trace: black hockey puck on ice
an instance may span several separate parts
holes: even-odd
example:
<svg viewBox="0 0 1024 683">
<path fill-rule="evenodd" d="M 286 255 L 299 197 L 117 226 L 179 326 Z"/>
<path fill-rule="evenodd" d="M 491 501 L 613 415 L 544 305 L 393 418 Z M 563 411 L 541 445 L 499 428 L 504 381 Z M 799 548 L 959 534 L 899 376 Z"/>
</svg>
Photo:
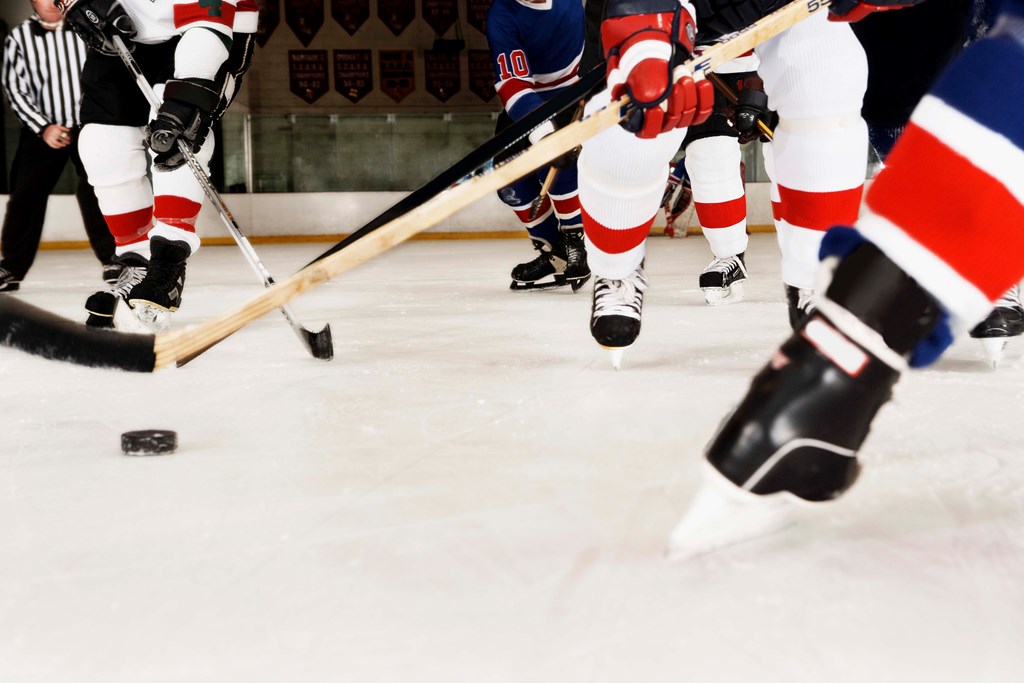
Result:
<svg viewBox="0 0 1024 683">
<path fill-rule="evenodd" d="M 177 433 L 170 430 L 139 430 L 126 432 L 121 435 L 121 446 L 124 454 L 135 456 L 160 455 L 173 453 L 177 446 Z"/>
</svg>

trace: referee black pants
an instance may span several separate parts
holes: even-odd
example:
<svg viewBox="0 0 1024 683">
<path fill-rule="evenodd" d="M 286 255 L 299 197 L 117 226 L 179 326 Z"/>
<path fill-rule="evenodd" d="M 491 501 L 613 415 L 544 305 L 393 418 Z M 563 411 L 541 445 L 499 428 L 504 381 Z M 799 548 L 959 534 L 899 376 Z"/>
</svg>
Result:
<svg viewBox="0 0 1024 683">
<path fill-rule="evenodd" d="M 76 194 L 90 244 L 95 255 L 104 264 L 113 260 L 115 246 L 78 153 L 77 139 L 64 149 L 53 149 L 28 128 L 23 126 L 12 166 L 10 195 L 0 237 L 0 266 L 6 268 L 19 279 L 23 279 L 34 261 L 39 245 L 49 197 L 69 160 L 75 165 L 79 180 Z"/>
</svg>

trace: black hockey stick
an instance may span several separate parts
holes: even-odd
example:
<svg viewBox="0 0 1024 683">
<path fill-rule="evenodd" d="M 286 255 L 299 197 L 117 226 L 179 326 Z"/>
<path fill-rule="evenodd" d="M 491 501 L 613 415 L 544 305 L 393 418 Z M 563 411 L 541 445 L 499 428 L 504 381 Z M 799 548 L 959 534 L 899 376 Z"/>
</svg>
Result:
<svg viewBox="0 0 1024 683">
<path fill-rule="evenodd" d="M 570 86 L 469 153 L 450 167 L 441 172 L 425 184 L 400 200 L 373 219 L 317 257 L 307 265 L 317 262 L 343 249 L 369 233 L 416 208 L 479 169 L 492 159 L 528 136 L 530 132 L 560 112 L 584 99 L 596 88 L 604 82 L 605 66 L 603 62 L 593 68 L 576 83 Z"/>
<path fill-rule="evenodd" d="M 179 138 L 177 144 L 187 163 L 209 200 L 217 210 L 222 221 L 237 244 L 251 267 L 261 278 L 265 287 L 269 287 L 276 282 L 244 234 L 220 195 L 213 186 L 204 168 L 198 160 L 187 142 Z M 301 324 L 289 306 L 285 304 L 278 308 L 309 353 L 315 358 L 323 360 L 331 360 L 334 353 L 331 329 L 328 323 L 318 332 L 310 331 Z M 113 36 L 112 41 L 125 65 L 133 75 L 140 90 L 154 109 L 159 109 L 162 103 L 122 40 L 119 36 Z"/>
</svg>

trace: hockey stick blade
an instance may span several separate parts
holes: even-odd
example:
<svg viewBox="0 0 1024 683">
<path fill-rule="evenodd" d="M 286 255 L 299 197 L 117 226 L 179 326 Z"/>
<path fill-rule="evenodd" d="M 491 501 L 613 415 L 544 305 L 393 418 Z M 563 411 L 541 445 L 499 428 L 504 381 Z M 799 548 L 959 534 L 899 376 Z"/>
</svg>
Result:
<svg viewBox="0 0 1024 683">
<path fill-rule="evenodd" d="M 148 334 L 136 334 L 91 328 L 81 323 L 66 319 L 27 303 L 16 297 L 2 296 L 0 300 L 0 346 L 7 346 L 41 357 L 90 367 L 116 369 L 134 372 L 152 372 L 156 369 L 155 336 Z"/>
</svg>

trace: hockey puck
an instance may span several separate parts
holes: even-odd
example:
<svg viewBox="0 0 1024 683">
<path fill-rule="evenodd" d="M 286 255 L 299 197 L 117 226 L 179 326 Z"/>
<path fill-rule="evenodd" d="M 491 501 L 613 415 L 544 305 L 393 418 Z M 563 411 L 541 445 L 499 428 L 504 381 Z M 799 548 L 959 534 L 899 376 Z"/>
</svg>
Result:
<svg viewBox="0 0 1024 683">
<path fill-rule="evenodd" d="M 177 433 L 170 430 L 138 430 L 126 432 L 121 435 L 121 442 L 122 452 L 127 455 L 137 456 L 160 455 L 173 453 L 177 446 Z"/>
</svg>

